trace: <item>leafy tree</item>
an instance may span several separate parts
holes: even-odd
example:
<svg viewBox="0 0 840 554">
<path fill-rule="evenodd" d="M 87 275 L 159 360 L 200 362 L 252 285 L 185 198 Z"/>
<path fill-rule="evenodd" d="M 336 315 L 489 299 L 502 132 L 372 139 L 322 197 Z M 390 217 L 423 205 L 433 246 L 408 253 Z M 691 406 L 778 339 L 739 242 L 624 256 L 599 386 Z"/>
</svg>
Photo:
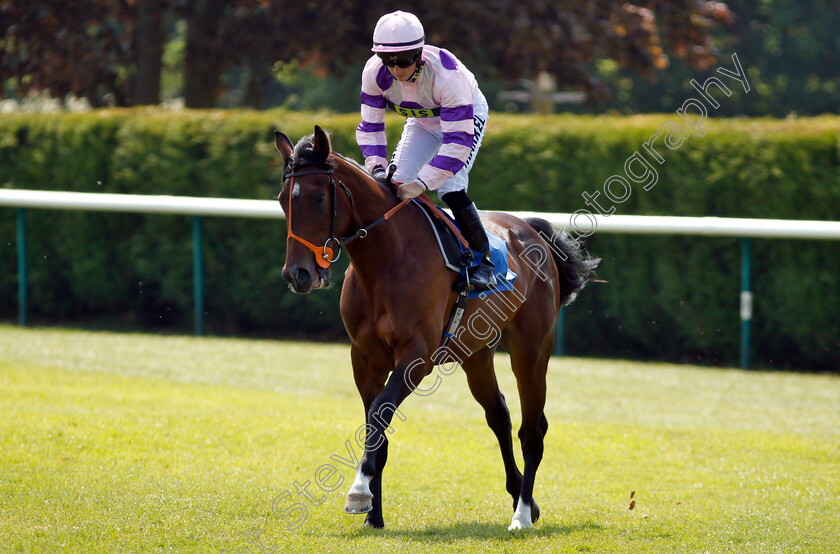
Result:
<svg viewBox="0 0 840 554">
<path fill-rule="evenodd" d="M 164 45 L 166 36 L 164 27 L 166 0 L 136 0 L 136 14 L 137 20 L 134 36 L 134 46 L 136 50 L 136 75 L 134 80 L 133 97 L 133 104 L 156 104 L 160 102 L 161 78 Z"/>
<path fill-rule="evenodd" d="M 711 39 L 714 21 L 727 19 L 730 15 L 724 3 L 693 0 L 623 2 L 614 0 L 513 2 L 506 0 L 492 0 L 486 4 L 459 3 L 456 8 L 465 11 L 461 17 L 440 19 L 437 24 L 446 25 L 447 43 L 451 41 L 463 48 L 470 48 L 474 56 L 482 56 L 490 67 L 496 68 L 497 78 L 504 79 L 532 78 L 543 71 L 554 76 L 559 85 L 585 90 L 591 103 L 609 98 L 610 91 L 594 70 L 594 62 L 601 59 L 612 59 L 621 67 L 646 75 L 650 75 L 669 66 L 671 56 L 697 67 L 706 67 L 716 59 Z M 440 16 L 445 16 L 445 4 L 441 3 Z"/>
<path fill-rule="evenodd" d="M 173 17 L 186 21 L 184 95 L 188 107 L 214 107 L 225 88 L 224 74 L 230 68 L 247 68 L 244 87 L 254 91 L 242 96 L 257 104 L 277 62 L 301 61 L 304 65 L 320 67 L 339 77 L 357 71 L 368 55 L 372 29 L 379 16 L 394 9 L 390 1 L 324 0 L 318 3 L 269 0 L 45 0 L 33 5 L 19 0 L 0 0 L 0 69 L 17 80 L 18 91 L 45 90 L 58 97 L 70 92 L 88 98 L 93 105 L 101 105 L 105 94 L 110 94 L 118 105 L 154 102 L 159 96 L 164 30 Z M 726 4 L 704 0 L 545 0 L 425 1 L 407 0 L 403 8 L 417 13 L 426 27 L 429 41 L 452 49 L 472 65 L 491 68 L 489 77 L 501 80 L 532 78 L 543 71 L 554 75 L 559 83 L 584 90 L 592 102 L 607 97 L 608 89 L 598 77 L 594 62 L 608 57 L 623 67 L 649 74 L 668 66 L 671 55 L 695 67 L 706 67 L 715 60 L 711 41 L 714 21 L 730 17 Z"/>
<path fill-rule="evenodd" d="M 619 65 L 647 75 L 668 67 L 670 56 L 683 60 L 691 66 L 706 68 L 716 60 L 711 36 L 716 21 L 728 21 L 731 16 L 725 3 L 700 0 L 652 0 L 628 2 L 621 0 L 493 0 L 452 2 L 448 0 L 408 0 L 402 9 L 416 13 L 423 23 L 429 42 L 451 49 L 472 66 L 486 69 L 490 79 L 511 81 L 534 78 L 541 72 L 551 73 L 561 85 L 583 89 L 593 103 L 609 96 L 609 88 L 598 78 L 594 62 L 603 58 L 613 58 Z M 345 0 L 325 0 L 312 22 L 308 39 L 333 72 L 341 72 L 368 58 L 373 25 L 383 13 L 393 10 L 392 2 L 380 0 L 357 2 Z"/>
<path fill-rule="evenodd" d="M 259 0 L 117 0 L 44 0 L 32 3 L 21 0 L 0 0 L 0 71 L 4 77 L 14 79 L 17 92 L 44 91 L 59 98 L 71 93 L 87 99 L 94 106 L 102 106 L 108 97 L 116 105 L 159 103 L 162 61 L 167 32 L 174 18 L 186 21 L 186 37 L 183 84 L 186 103 L 188 107 L 213 107 L 224 89 L 223 76 L 227 68 L 245 66 L 253 69 L 246 87 L 258 92 L 272 77 L 271 70 L 276 60 L 290 61 L 306 53 L 300 46 L 308 32 L 300 23 L 314 18 L 315 4 Z M 255 91 L 253 103 L 259 104 L 259 93 Z"/>
<path fill-rule="evenodd" d="M 133 75 L 126 73 L 125 68 L 135 61 L 136 51 L 132 37 L 137 21 L 136 11 L 124 2 L 117 0 L 88 0 L 33 2 L 17 0 L 1 0 L 0 8 L 0 74 L 15 79 L 18 92 L 45 91 L 56 97 L 63 97 L 70 93 L 86 98 L 95 106 L 100 106 L 109 94 L 119 106 L 129 104 Z"/>
<path fill-rule="evenodd" d="M 745 66 L 749 66 L 750 77 L 755 89 L 748 98 L 741 98 L 739 103 L 734 105 L 738 112 L 754 115 L 771 114 L 784 117 L 793 111 L 802 114 L 818 114 L 828 112 L 840 113 L 840 75 L 837 70 L 837 54 L 840 49 L 840 35 L 836 32 L 840 21 L 840 4 L 835 0 L 814 0 L 807 2 L 795 0 L 737 0 L 738 16 L 731 32 L 722 34 L 720 41 L 722 51 L 737 51 Z"/>
<path fill-rule="evenodd" d="M 188 107 L 206 108 L 215 106 L 225 89 L 224 73 L 232 68 L 245 69 L 243 102 L 260 107 L 263 100 L 263 91 L 273 78 L 272 69 L 277 61 L 288 62 L 307 55 L 306 46 L 318 38 L 309 28 L 306 22 L 313 20 L 321 7 L 313 3 L 304 2 L 255 0 L 182 0 L 176 7 L 176 13 L 187 22 L 184 73 L 184 90 L 185 102 Z"/>
<path fill-rule="evenodd" d="M 723 54 L 737 53 L 752 86 L 749 94 L 733 95 L 716 110 L 716 115 L 771 115 L 783 117 L 793 113 L 812 115 L 824 113 L 840 113 L 840 75 L 837 71 L 836 53 L 840 50 L 840 35 L 836 31 L 840 21 L 840 3 L 827 0 L 817 0 L 805 3 L 795 0 L 728 0 L 734 15 L 731 24 L 717 29 L 714 40 L 715 45 Z M 678 62 L 666 71 L 644 78 L 609 64 L 601 64 L 599 72 L 603 78 L 617 84 L 617 95 L 604 107 L 631 112 L 672 111 L 676 102 L 684 100 L 690 79 L 702 80 L 696 69 Z M 727 66 L 732 63 L 725 59 Z"/>
</svg>

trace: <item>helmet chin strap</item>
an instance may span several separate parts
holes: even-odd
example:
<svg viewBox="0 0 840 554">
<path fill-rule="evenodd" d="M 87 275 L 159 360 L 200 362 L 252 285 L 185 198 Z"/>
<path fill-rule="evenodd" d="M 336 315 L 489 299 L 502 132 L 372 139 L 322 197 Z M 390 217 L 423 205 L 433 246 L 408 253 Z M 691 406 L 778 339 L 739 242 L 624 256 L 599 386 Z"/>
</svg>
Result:
<svg viewBox="0 0 840 554">
<path fill-rule="evenodd" d="M 418 60 L 417 65 L 417 69 L 407 81 L 408 82 L 414 82 L 418 79 L 423 68 L 425 64 L 425 63 L 422 59 L 422 58 Z"/>
</svg>

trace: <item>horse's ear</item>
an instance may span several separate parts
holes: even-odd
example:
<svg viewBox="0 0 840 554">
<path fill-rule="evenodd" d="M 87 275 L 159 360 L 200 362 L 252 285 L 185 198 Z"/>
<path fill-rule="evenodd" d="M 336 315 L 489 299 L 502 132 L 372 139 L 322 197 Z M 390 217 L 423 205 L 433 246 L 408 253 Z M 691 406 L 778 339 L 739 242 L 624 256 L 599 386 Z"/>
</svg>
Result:
<svg viewBox="0 0 840 554">
<path fill-rule="evenodd" d="M 277 149 L 285 160 L 291 155 L 293 151 L 293 147 L 292 143 L 288 137 L 284 134 L 276 130 L 274 131 L 275 139 L 275 144 Z"/>
<path fill-rule="evenodd" d="M 325 159 L 332 151 L 331 142 L 327 133 L 320 126 L 316 125 L 315 127 L 314 140 L 314 144 L 315 150 L 322 154 Z"/>
</svg>

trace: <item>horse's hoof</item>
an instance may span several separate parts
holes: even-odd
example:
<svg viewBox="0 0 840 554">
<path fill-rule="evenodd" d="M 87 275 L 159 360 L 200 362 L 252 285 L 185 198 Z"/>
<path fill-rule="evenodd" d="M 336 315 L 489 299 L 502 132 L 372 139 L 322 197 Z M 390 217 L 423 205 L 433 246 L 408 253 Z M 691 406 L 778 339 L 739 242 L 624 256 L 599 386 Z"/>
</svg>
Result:
<svg viewBox="0 0 840 554">
<path fill-rule="evenodd" d="M 508 531 L 524 531 L 531 528 L 531 524 L 521 521 L 517 521 L 515 518 L 508 526 Z"/>
<path fill-rule="evenodd" d="M 531 519 L 532 523 L 536 523 L 540 517 L 541 513 L 540 509 L 536 502 L 532 498 Z"/>
<path fill-rule="evenodd" d="M 520 499 L 510 525 L 508 528 L 509 531 L 514 531 L 528 529 L 532 527 L 532 519 L 533 507 L 537 505 L 532 500 L 532 506 L 528 506 Z"/>
<path fill-rule="evenodd" d="M 518 531 L 523 530 L 530 529 L 531 525 L 530 522 L 525 522 L 519 521 L 514 518 L 514 519 L 508 528 L 508 531 Z"/>
<path fill-rule="evenodd" d="M 372 511 L 372 501 L 373 499 L 372 495 L 368 495 L 359 493 L 349 493 L 347 497 L 347 502 L 344 509 L 347 514 L 362 514 Z"/>
</svg>

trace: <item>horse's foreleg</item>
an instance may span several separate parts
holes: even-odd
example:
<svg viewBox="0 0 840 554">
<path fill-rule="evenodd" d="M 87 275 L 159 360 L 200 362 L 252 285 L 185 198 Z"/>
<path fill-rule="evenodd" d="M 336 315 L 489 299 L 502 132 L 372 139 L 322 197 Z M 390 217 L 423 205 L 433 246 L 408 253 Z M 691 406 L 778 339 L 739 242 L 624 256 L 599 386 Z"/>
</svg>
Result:
<svg viewBox="0 0 840 554">
<path fill-rule="evenodd" d="M 365 519 L 365 525 L 375 528 L 380 528 L 384 527 L 384 518 L 382 508 L 382 472 L 387 461 L 388 445 L 386 438 L 375 453 L 375 462 L 376 470 L 372 477 L 365 477 L 362 470 L 363 460 L 356 475 L 369 482 L 369 491 L 371 495 L 371 509 L 368 513 Z"/>
<path fill-rule="evenodd" d="M 355 514 L 366 513 L 365 525 L 377 528 L 384 527 L 384 519 L 382 513 L 382 470 L 387 462 L 388 448 L 388 442 L 386 437 L 373 453 L 369 452 L 366 445 L 365 453 L 357 469 L 355 479 L 348 493 L 344 512 Z M 374 457 L 374 473 L 365 473 L 366 459 L 371 453 Z"/>
<path fill-rule="evenodd" d="M 430 363 L 421 356 L 415 356 L 408 362 L 399 364 L 393 372 L 382 390 L 373 401 L 367 411 L 365 446 L 365 452 L 358 468 L 356 478 L 348 496 L 348 504 L 346 508 L 369 508 L 365 524 L 379 529 L 385 525 L 382 511 L 382 472 L 387 461 L 388 440 L 387 435 L 394 432 L 392 421 L 395 416 L 403 422 L 406 418 L 399 409 L 400 404 L 409 396 L 419 382 L 431 369 Z M 354 513 L 363 513 L 360 509 Z"/>
<path fill-rule="evenodd" d="M 346 513 L 353 514 L 359 514 L 368 513 L 373 510 L 373 502 L 374 498 L 373 491 L 371 487 L 371 477 L 367 476 L 362 473 L 360 464 L 357 468 L 355 479 L 347 495 L 347 501 L 344 509 Z"/>
<path fill-rule="evenodd" d="M 384 373 L 379 373 L 372 368 L 367 359 L 355 346 L 351 346 L 351 359 L 356 385 L 363 402 L 365 413 L 365 423 L 364 428 L 368 430 L 370 408 L 376 398 L 382 391 L 385 381 Z M 346 513 L 353 514 L 370 513 L 373 509 L 374 496 L 371 486 L 372 476 L 362 474 L 361 461 L 357 467 L 355 479 L 347 495 L 347 502 L 344 509 Z M 367 448 L 363 457 L 367 455 Z"/>
</svg>

